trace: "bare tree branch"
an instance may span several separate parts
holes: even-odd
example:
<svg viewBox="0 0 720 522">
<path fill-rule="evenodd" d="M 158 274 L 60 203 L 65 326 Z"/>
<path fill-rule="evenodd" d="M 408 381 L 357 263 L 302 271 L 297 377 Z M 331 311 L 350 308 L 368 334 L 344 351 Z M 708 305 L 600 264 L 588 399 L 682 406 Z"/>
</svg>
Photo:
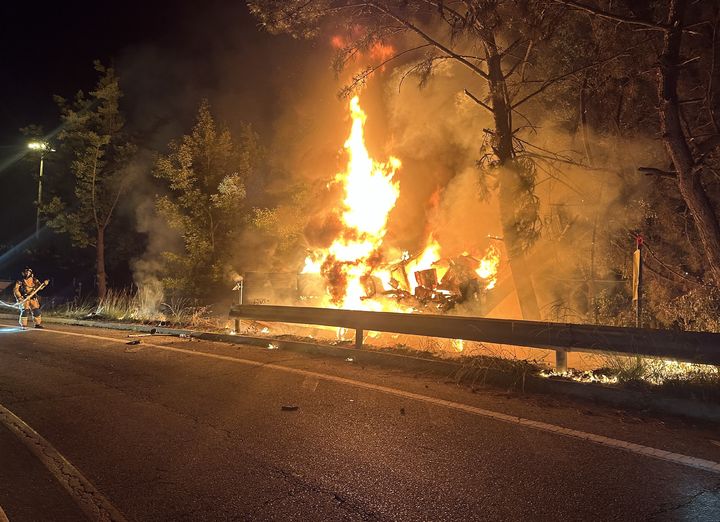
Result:
<svg viewBox="0 0 720 522">
<path fill-rule="evenodd" d="M 626 16 L 620 15 L 578 2 L 571 0 L 552 0 L 556 3 L 562 4 L 569 8 L 576 10 L 583 11 L 597 17 L 606 19 L 631 25 L 636 25 L 642 27 L 646 30 L 667 31 L 671 29 L 669 25 L 652 21 L 643 20 Z M 689 26 L 682 29 L 683 32 L 694 35 L 701 34 L 691 30 Z"/>
<path fill-rule="evenodd" d="M 514 109 L 545 90 L 554 84 L 580 72 L 589 69 L 603 65 L 620 57 L 627 56 L 627 50 L 625 50 L 604 60 L 593 63 L 568 72 L 554 78 L 545 81 L 542 86 L 524 97 L 519 101 L 510 106 Z M 640 46 L 643 42 L 634 47 Z"/>
<path fill-rule="evenodd" d="M 111 218 L 113 214 L 121 195 L 124 190 L 127 179 L 127 177 L 124 177 L 119 185 L 119 186 L 112 204 L 110 208 L 104 221 L 103 228 L 106 228 L 109 224 Z"/>
<path fill-rule="evenodd" d="M 534 45 L 534 41 L 530 40 L 527 47 L 523 58 L 518 60 L 515 64 L 511 66 L 507 73 L 504 75 L 505 79 L 509 78 L 514 72 L 518 66 L 522 65 L 520 83 L 524 82 L 525 71 L 527 63 L 528 63 L 529 57 Z"/>
<path fill-rule="evenodd" d="M 466 89 L 464 89 L 464 94 L 474 101 L 475 102 L 487 110 L 492 114 L 493 113 L 493 109 L 478 98 Z"/>
<path fill-rule="evenodd" d="M 647 29 L 664 31 L 668 29 L 667 25 L 651 21 L 642 20 L 612 13 L 598 8 L 570 0 L 552 0 L 555 2 L 564 5 L 569 8 L 586 12 L 590 14 L 601 18 L 643 27 Z"/>
<path fill-rule="evenodd" d="M 354 77 L 350 84 L 343 88 L 341 92 L 351 91 L 352 90 L 375 72 L 394 60 L 406 54 L 426 47 L 430 47 L 433 45 L 429 43 L 407 49 L 395 54 L 391 57 L 380 63 L 374 66 L 369 67 L 361 73 Z"/>
<path fill-rule="evenodd" d="M 639 167 L 637 171 L 649 175 L 657 175 L 655 176 L 670 178 L 675 179 L 677 176 L 677 172 L 673 171 L 666 171 L 661 169 L 650 167 Z"/>
<path fill-rule="evenodd" d="M 469 61 L 461 55 L 455 52 L 440 42 L 406 19 L 394 13 L 387 7 L 376 2 L 367 2 L 365 5 L 373 8 L 390 17 L 414 32 L 426 41 L 464 65 L 484 79 L 489 79 L 487 73 L 477 66 Z"/>
</svg>

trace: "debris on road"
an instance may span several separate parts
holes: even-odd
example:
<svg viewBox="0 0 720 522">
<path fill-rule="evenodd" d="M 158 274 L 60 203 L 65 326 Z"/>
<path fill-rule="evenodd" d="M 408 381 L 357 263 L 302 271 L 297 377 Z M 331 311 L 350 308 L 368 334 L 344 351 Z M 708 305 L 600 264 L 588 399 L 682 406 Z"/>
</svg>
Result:
<svg viewBox="0 0 720 522">
<path fill-rule="evenodd" d="M 279 349 L 279 346 L 277 344 L 271 343 L 267 346 L 268 351 L 269 350 L 275 350 Z"/>
<path fill-rule="evenodd" d="M 299 406 L 295 405 L 282 405 L 281 408 L 282 411 L 295 411 L 299 409 Z"/>
<path fill-rule="evenodd" d="M 139 340 L 133 340 L 126 343 L 124 344 L 129 345 L 136 345 L 140 344 L 141 341 Z"/>
<path fill-rule="evenodd" d="M 190 339 L 193 337 L 189 334 L 185 333 L 157 333 L 157 329 L 153 328 L 149 333 L 129 334 L 128 335 L 129 338 L 157 337 L 176 337 L 186 339 Z"/>
</svg>

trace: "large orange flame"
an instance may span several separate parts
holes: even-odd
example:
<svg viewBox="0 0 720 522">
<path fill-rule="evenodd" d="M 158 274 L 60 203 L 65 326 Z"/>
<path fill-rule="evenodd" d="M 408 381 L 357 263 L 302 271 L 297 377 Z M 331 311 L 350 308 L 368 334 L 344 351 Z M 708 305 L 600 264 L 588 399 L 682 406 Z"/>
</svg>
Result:
<svg viewBox="0 0 720 522">
<path fill-rule="evenodd" d="M 491 245 L 483 258 L 479 261 L 479 266 L 476 270 L 477 275 L 483 280 L 486 281 L 486 288 L 491 289 L 495 287 L 497 280 L 497 276 L 500 258 L 500 254 L 497 248 Z"/>
<path fill-rule="evenodd" d="M 352 120 L 351 132 L 344 145 L 348 155 L 348 162 L 346 170 L 337 174 L 334 180 L 342 185 L 344 192 L 342 210 L 340 217 L 344 227 L 342 235 L 336 238 L 326 251 L 315 257 L 310 256 L 306 259 L 305 272 L 321 272 L 329 282 L 332 303 L 343 308 L 358 309 L 381 309 L 381 305 L 365 300 L 373 276 L 389 281 L 389 275 L 377 269 L 382 260 L 381 246 L 386 232 L 388 216 L 395 205 L 399 195 L 399 183 L 393 178 L 402 164 L 397 158 L 391 157 L 384 163 L 372 159 L 365 145 L 363 132 L 366 118 L 357 96 L 350 101 L 350 113 Z"/>
<path fill-rule="evenodd" d="M 448 294 L 450 290 L 442 289 L 440 283 L 448 270 L 448 263 L 440 264 L 442 248 L 440 243 L 430 234 L 425 247 L 415 258 L 405 251 L 401 264 L 402 270 L 387 268 L 383 244 L 387 230 L 388 218 L 399 197 L 400 187 L 395 175 L 401 166 L 400 160 L 392 156 L 385 162 L 378 162 L 370 156 L 364 141 L 364 128 L 367 117 L 356 96 L 350 102 L 349 107 L 352 124 L 349 136 L 344 145 L 348 158 L 346 169 L 335 176 L 335 182 L 340 184 L 343 190 L 343 197 L 338 216 L 343 226 L 342 232 L 336 237 L 327 249 L 312 252 L 306 259 L 303 273 L 318 273 L 324 275 L 328 292 L 324 305 L 350 309 L 398 311 L 411 311 L 395 300 L 383 299 L 382 292 L 402 290 L 408 294 L 416 294 L 423 276 L 434 283 L 420 290 Z M 484 282 L 484 288 L 491 288 L 495 284 L 500 257 L 497 249 L 492 246 L 480 260 L 465 255 L 466 263 L 471 263 L 477 277 Z M 455 348 L 461 350 L 462 343 Z"/>
</svg>

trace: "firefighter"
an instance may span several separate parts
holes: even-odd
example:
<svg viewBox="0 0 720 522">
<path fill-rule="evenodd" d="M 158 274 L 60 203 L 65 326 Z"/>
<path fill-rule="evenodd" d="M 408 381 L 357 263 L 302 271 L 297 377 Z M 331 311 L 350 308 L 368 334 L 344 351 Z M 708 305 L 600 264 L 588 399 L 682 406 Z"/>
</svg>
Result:
<svg viewBox="0 0 720 522">
<path fill-rule="evenodd" d="M 42 324 L 40 305 L 40 300 L 37 292 L 48 284 L 48 280 L 42 283 L 35 278 L 31 268 L 27 267 L 21 272 L 21 278 L 16 281 L 14 288 L 14 294 L 20 309 L 20 316 L 19 321 L 22 328 L 27 328 L 28 324 L 28 314 L 32 316 L 35 328 L 43 328 Z"/>
</svg>

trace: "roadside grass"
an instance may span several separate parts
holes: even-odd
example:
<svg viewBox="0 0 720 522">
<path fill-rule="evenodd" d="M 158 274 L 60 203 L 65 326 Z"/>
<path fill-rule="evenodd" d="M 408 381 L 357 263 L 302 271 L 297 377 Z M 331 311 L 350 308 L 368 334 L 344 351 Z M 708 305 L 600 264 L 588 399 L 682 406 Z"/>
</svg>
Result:
<svg viewBox="0 0 720 522">
<path fill-rule="evenodd" d="M 657 393 L 667 396 L 716 403 L 720 403 L 720 367 L 667 360 L 639 357 L 627 357 L 611 355 L 604 357 L 604 366 L 593 370 L 584 371 L 570 370 L 560 373 L 550 370 L 542 370 L 539 375 L 543 377 L 565 379 L 579 382 L 603 384 L 627 389 Z"/>
<path fill-rule="evenodd" d="M 223 331 L 228 320 L 213 316 L 211 306 L 198 306 L 191 299 L 174 297 L 165 302 L 160 302 L 153 296 L 143 293 L 134 293 L 128 290 L 109 290 L 105 298 L 98 302 L 94 299 L 68 302 L 47 310 L 48 315 L 76 319 L 117 321 L 122 322 L 137 322 L 145 324 L 156 323 L 165 326 L 172 326 L 215 331 Z"/>
<path fill-rule="evenodd" d="M 667 360 L 637 357 L 633 358 L 614 356 L 606 356 L 607 373 L 616 376 L 619 384 L 625 387 L 650 391 L 658 391 L 673 396 L 720 403 L 720 367 Z"/>
</svg>

